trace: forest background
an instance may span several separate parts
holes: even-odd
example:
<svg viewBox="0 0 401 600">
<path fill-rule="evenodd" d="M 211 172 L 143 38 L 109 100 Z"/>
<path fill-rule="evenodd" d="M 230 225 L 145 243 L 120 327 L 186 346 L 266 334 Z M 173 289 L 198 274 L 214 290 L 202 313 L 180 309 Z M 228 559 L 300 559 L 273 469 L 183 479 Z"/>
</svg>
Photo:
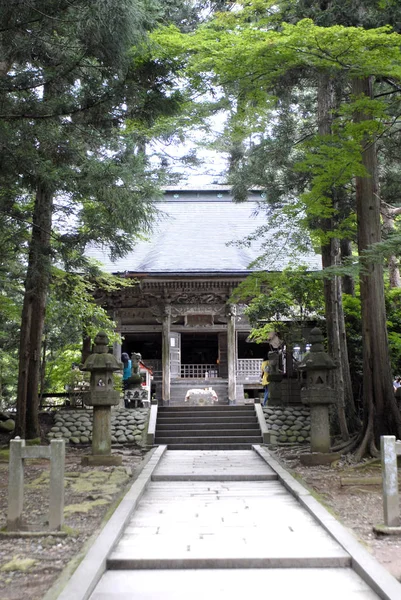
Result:
<svg viewBox="0 0 401 600">
<path fill-rule="evenodd" d="M 101 326 L 112 334 L 114 324 L 92 298 L 95 287 L 118 288 L 125 281 L 106 275 L 84 257 L 88 243 L 109 246 L 113 256 L 121 256 L 133 247 L 136 239 L 150 232 L 156 213 L 154 202 L 164 184 L 175 181 L 168 144 L 182 143 L 189 131 L 205 131 L 211 148 L 228 156 L 226 177 L 237 201 L 245 201 L 247 189 L 257 186 L 266 191 L 259 208 L 261 226 L 244 244 L 263 238 L 265 253 L 254 267 L 261 270 L 236 291 L 235 300 L 246 303 L 256 339 L 264 339 L 267 327 L 285 327 L 282 318 L 290 315 L 299 324 L 312 313 L 326 316 L 328 347 L 338 366 L 334 381 L 339 400 L 333 426 L 342 439 L 342 450 L 376 455 L 379 436 L 387 432 L 401 438 L 401 419 L 392 388 L 393 376 L 401 372 L 400 188 L 401 42 L 401 9 L 395 0 L 297 1 L 246 0 L 237 2 L 131 1 L 39 1 L 14 4 L 0 1 L 0 42 L 4 59 L 0 65 L 0 151 L 2 160 L 0 202 L 1 284 L 0 307 L 0 391 L 3 407 L 17 406 L 17 432 L 28 438 L 38 437 L 40 393 L 64 389 L 71 375 L 71 364 L 81 362 L 82 337 L 87 342 Z M 309 275 L 295 258 L 310 244 L 322 254 L 323 272 Z M 295 259 L 289 275 L 274 273 L 271 250 L 281 242 Z M 213 135 L 213 118 L 224 115 L 225 128 Z M 197 165 L 194 151 L 183 157 L 183 167 Z M 155 156 L 155 139 L 168 149 L 161 155 Z M 269 231 L 276 224 L 280 234 L 271 241 Z"/>
</svg>

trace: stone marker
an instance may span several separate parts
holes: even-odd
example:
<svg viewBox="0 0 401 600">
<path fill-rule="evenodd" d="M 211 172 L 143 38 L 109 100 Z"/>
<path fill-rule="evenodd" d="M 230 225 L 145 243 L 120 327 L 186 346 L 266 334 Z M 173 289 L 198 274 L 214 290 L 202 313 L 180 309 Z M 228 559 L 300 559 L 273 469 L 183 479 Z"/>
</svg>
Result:
<svg viewBox="0 0 401 600">
<path fill-rule="evenodd" d="M 384 524 L 389 527 L 400 527 L 400 510 L 399 503 L 398 482 L 397 459 L 396 440 L 395 436 L 381 436 L 381 457 L 382 469 L 383 491 L 383 502 Z"/>
<path fill-rule="evenodd" d="M 100 465 L 109 466 L 122 465 L 122 455 L 111 455 L 111 406 L 119 404 L 120 393 L 114 390 L 113 373 L 122 369 L 122 365 L 113 355 L 108 353 L 109 340 L 105 332 L 99 332 L 95 338 L 94 352 L 86 360 L 82 370 L 90 372 L 90 387 L 89 398 L 84 399 L 86 404 L 93 406 L 92 455 L 82 458 L 82 464 L 96 466 Z"/>
<path fill-rule="evenodd" d="M 49 528 L 52 530 L 59 530 L 64 522 L 64 474 L 65 452 L 65 441 L 61 439 L 52 440 L 50 446 L 35 446 L 25 447 L 25 440 L 15 439 L 10 441 L 9 475 L 7 531 L 18 531 L 22 526 L 23 497 L 24 475 L 24 460 L 27 458 L 41 458 L 50 459 L 50 493 L 49 516 Z"/>
</svg>

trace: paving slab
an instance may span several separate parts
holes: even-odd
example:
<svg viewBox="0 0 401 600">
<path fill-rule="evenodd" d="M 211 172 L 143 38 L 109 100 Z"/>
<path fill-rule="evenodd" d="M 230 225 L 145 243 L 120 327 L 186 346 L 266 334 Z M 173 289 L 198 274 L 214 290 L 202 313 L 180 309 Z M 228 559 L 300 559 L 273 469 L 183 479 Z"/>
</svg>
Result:
<svg viewBox="0 0 401 600">
<path fill-rule="evenodd" d="M 156 576 L 154 571 L 107 571 L 89 600 L 189 600 L 202 600 L 206 598 L 222 600 L 243 600 L 252 596 L 260 598 L 277 598 L 284 600 L 378 600 L 379 596 L 372 591 L 365 582 L 349 568 L 340 568 L 332 569 L 321 568 L 317 569 L 247 569 L 225 570 L 158 570 Z"/>
<path fill-rule="evenodd" d="M 315 521 L 277 481 L 218 481 L 214 482 L 151 482 L 141 500 L 120 541 L 108 560 L 108 568 L 206 568 L 216 565 L 226 568 L 275 566 L 300 567 L 341 567 L 350 565 L 350 556 Z"/>
<path fill-rule="evenodd" d="M 113 523 L 109 522 L 105 529 L 114 531 L 114 544 L 110 534 L 106 544 L 102 534 L 73 576 L 67 593 L 60 596 L 58 600 L 188 600 L 202 600 L 206 597 L 221 600 L 241 600 L 250 594 L 283 600 L 375 600 L 401 600 L 401 586 L 322 505 L 273 458 L 265 447 L 255 446 L 251 451 L 167 451 L 164 446 L 141 484 L 141 492 L 125 498 L 122 504 L 133 501 L 136 510 L 128 509 Z"/>
<path fill-rule="evenodd" d="M 155 481 L 197 481 L 218 480 L 222 481 L 233 480 L 277 480 L 277 475 L 256 453 L 248 450 L 233 450 L 229 452 L 218 450 L 192 451 L 177 450 L 171 451 L 167 449 L 162 461 L 158 466 L 151 478 Z"/>
</svg>

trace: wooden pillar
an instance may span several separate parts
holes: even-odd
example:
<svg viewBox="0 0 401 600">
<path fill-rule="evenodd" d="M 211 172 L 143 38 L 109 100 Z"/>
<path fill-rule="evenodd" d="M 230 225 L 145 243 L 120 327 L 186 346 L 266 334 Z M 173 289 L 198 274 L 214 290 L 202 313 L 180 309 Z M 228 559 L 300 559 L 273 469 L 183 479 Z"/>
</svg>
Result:
<svg viewBox="0 0 401 600">
<path fill-rule="evenodd" d="M 219 364 L 219 377 L 224 378 L 228 378 L 227 354 L 227 331 L 219 332 L 218 337 L 218 344 L 219 348 L 218 352 Z"/>
<path fill-rule="evenodd" d="M 170 401 L 170 337 L 171 315 L 171 307 L 167 304 L 164 308 L 162 327 L 162 399 L 164 404 L 168 405 Z"/>
<path fill-rule="evenodd" d="M 120 334 L 121 334 L 121 329 L 122 321 L 120 313 L 117 309 L 113 314 L 113 320 L 115 321 L 116 325 L 116 332 Z M 113 345 L 113 354 L 115 358 L 119 361 L 121 361 L 121 343 L 119 342 L 114 342 Z"/>
<path fill-rule="evenodd" d="M 229 404 L 236 404 L 236 357 L 237 353 L 236 346 L 236 335 L 235 322 L 236 308 L 234 305 L 230 305 L 227 315 L 227 352 L 228 374 L 228 396 Z"/>
</svg>

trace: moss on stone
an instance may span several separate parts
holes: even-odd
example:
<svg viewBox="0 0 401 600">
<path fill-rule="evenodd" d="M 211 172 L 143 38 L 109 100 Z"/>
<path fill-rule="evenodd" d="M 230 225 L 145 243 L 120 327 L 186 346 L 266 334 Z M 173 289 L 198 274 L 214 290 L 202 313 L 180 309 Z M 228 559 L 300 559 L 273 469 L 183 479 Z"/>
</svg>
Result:
<svg viewBox="0 0 401 600">
<path fill-rule="evenodd" d="M 102 506 L 103 505 L 108 504 L 108 500 L 104 499 L 95 499 L 97 500 L 83 502 L 78 504 L 74 504 L 65 506 L 64 510 L 64 514 L 81 513 L 88 513 L 92 510 L 98 506 Z"/>
<path fill-rule="evenodd" d="M 25 572 L 29 571 L 31 567 L 32 567 L 38 562 L 33 559 L 26 558 L 22 558 L 18 555 L 15 555 L 12 560 L 6 563 L 0 567 L 0 571 L 4 572 L 19 571 Z"/>
<path fill-rule="evenodd" d="M 80 531 L 64 524 L 61 528 L 61 531 L 66 533 L 69 536 L 73 537 L 77 537 L 80 533 Z"/>
<path fill-rule="evenodd" d="M 37 478 L 29 483 L 25 484 L 27 488 L 37 488 L 45 485 L 49 485 L 50 478 L 50 474 L 49 471 L 43 471 Z"/>
</svg>

